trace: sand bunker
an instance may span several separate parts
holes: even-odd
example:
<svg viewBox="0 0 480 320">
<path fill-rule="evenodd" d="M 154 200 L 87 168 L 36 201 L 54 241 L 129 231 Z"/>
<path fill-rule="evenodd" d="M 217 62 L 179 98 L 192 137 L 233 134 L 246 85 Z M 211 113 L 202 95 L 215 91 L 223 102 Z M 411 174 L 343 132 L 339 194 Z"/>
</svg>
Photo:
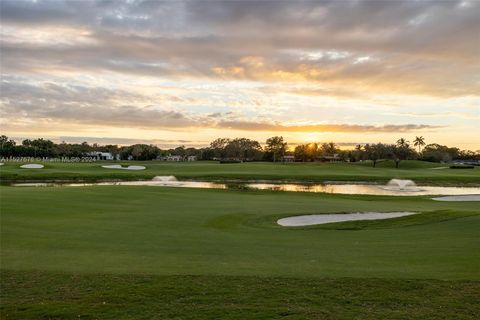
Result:
<svg viewBox="0 0 480 320">
<path fill-rule="evenodd" d="M 111 169 L 122 169 L 122 166 L 120 165 L 103 165 L 102 168 Z"/>
<path fill-rule="evenodd" d="M 110 169 L 114 169 L 131 170 L 144 170 L 147 168 L 144 166 L 133 165 L 126 167 L 121 166 L 123 165 L 104 165 L 103 168 Z"/>
<path fill-rule="evenodd" d="M 144 170 L 147 168 L 144 166 L 132 165 L 133 166 L 128 166 L 128 167 L 124 169 L 128 170 Z"/>
<path fill-rule="evenodd" d="M 458 195 L 456 196 L 448 196 L 432 198 L 433 200 L 440 201 L 454 202 L 455 201 L 480 201 L 480 195 Z"/>
<path fill-rule="evenodd" d="M 169 182 L 174 182 L 178 181 L 176 177 L 174 176 L 155 176 L 152 180 L 152 181 Z"/>
<path fill-rule="evenodd" d="M 5 163 L 0 163 L 0 166 L 3 166 L 4 164 Z"/>
<path fill-rule="evenodd" d="M 338 222 L 350 221 L 373 220 L 378 220 L 394 218 L 412 215 L 417 213 L 413 212 L 389 212 L 385 213 L 373 212 L 366 212 L 362 213 L 358 212 L 357 213 L 339 214 L 324 214 L 308 215 L 296 216 L 285 218 L 280 219 L 276 222 L 282 226 L 303 226 L 323 224 Z"/>
<path fill-rule="evenodd" d="M 27 164 L 20 166 L 20 168 L 29 169 L 39 169 L 44 168 L 44 165 L 38 164 Z"/>
</svg>

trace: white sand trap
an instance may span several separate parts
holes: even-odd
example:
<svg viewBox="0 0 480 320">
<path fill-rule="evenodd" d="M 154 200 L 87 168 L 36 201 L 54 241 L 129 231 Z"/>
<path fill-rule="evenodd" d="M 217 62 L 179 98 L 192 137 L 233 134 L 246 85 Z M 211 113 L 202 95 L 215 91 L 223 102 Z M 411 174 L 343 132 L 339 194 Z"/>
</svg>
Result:
<svg viewBox="0 0 480 320">
<path fill-rule="evenodd" d="M 174 176 L 155 176 L 152 180 L 152 181 L 169 182 L 174 182 L 178 181 L 176 177 Z"/>
<path fill-rule="evenodd" d="M 432 198 L 433 200 L 440 201 L 454 202 L 457 201 L 480 201 L 480 195 L 459 195 L 455 196 L 450 196 L 438 197 Z"/>
<path fill-rule="evenodd" d="M 285 218 L 280 219 L 276 222 L 282 226 L 303 226 L 323 224 L 338 222 L 350 221 L 373 220 L 378 220 L 394 218 L 412 215 L 417 214 L 414 212 L 389 212 L 385 213 L 373 212 L 367 212 L 363 213 L 357 212 L 358 213 L 338 214 L 324 214 L 308 215 L 296 216 Z"/>
<path fill-rule="evenodd" d="M 111 169 L 122 169 L 122 166 L 120 165 L 103 165 L 102 168 Z"/>
<path fill-rule="evenodd" d="M 29 169 L 39 169 L 44 168 L 44 165 L 38 164 L 27 164 L 20 166 L 20 168 Z"/>
<path fill-rule="evenodd" d="M 144 170 L 147 168 L 144 166 L 133 165 L 126 167 L 124 167 L 120 165 L 104 165 L 103 168 L 110 169 L 114 169 L 131 170 Z"/>
<path fill-rule="evenodd" d="M 132 165 L 134 166 L 129 166 L 126 168 L 123 169 L 130 170 L 144 170 L 147 168 L 144 166 Z"/>
<path fill-rule="evenodd" d="M 436 167 L 432 168 L 429 169 L 433 170 L 447 169 L 450 167 Z"/>
<path fill-rule="evenodd" d="M 0 166 L 3 166 L 4 164 L 5 163 L 0 163 Z"/>
</svg>

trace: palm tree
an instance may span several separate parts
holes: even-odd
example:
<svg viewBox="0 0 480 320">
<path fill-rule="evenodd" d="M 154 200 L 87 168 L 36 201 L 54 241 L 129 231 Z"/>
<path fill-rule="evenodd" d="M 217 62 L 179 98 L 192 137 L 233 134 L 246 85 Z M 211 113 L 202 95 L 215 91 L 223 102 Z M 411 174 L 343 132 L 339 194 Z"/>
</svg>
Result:
<svg viewBox="0 0 480 320">
<path fill-rule="evenodd" d="M 396 142 L 399 147 L 403 147 L 408 146 L 409 141 L 408 141 L 404 138 L 400 138 L 400 139 L 396 141 L 398 142 Z"/>
<path fill-rule="evenodd" d="M 418 146 L 419 152 L 420 154 L 421 147 L 425 145 L 425 140 L 423 136 L 418 137 L 417 135 L 414 141 L 414 146 Z"/>
<path fill-rule="evenodd" d="M 363 156 L 363 149 L 362 145 L 359 144 L 355 146 L 355 150 L 354 154 L 355 154 L 356 161 L 361 160 L 362 160 Z"/>
</svg>

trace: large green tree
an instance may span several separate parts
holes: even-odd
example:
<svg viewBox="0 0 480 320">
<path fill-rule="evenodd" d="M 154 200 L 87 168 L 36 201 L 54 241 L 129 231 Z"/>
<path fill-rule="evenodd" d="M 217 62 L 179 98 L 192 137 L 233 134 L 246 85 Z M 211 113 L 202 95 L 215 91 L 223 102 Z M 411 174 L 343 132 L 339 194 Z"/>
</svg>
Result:
<svg viewBox="0 0 480 320">
<path fill-rule="evenodd" d="M 259 142 L 257 141 L 245 138 L 237 138 L 232 140 L 227 144 L 225 148 L 226 152 L 228 158 L 237 159 L 244 161 L 251 160 L 258 160 L 262 152 L 262 148 Z"/>
<path fill-rule="evenodd" d="M 5 135 L 1 135 L 0 138 L 0 156 L 7 157 L 15 155 L 15 149 L 16 143 L 14 140 L 10 139 L 6 136 Z"/>
<path fill-rule="evenodd" d="M 226 138 L 218 138 L 210 143 L 210 149 L 213 150 L 214 157 L 215 157 L 219 159 L 224 159 L 226 156 L 226 148 L 229 143 L 230 143 L 230 139 Z"/>
<path fill-rule="evenodd" d="M 324 156 L 332 156 L 339 153 L 340 151 L 340 150 L 333 141 L 328 143 L 323 143 L 320 149 L 321 154 Z"/>
<path fill-rule="evenodd" d="M 398 145 L 393 145 L 389 146 L 389 152 L 391 156 L 395 163 L 396 168 L 398 168 L 401 161 L 403 160 L 407 160 L 414 157 L 415 155 L 415 150 L 414 150 L 410 147 L 408 143 L 404 144 Z"/>
<path fill-rule="evenodd" d="M 283 137 L 281 136 L 275 136 L 266 140 L 266 144 L 265 148 L 266 154 L 267 159 L 272 161 L 275 162 L 279 160 L 285 153 L 287 149 L 287 142 L 285 142 Z"/>
<path fill-rule="evenodd" d="M 377 167 L 376 166 L 378 160 L 387 158 L 388 154 L 388 146 L 384 144 L 380 143 L 376 143 L 378 144 L 366 144 L 364 147 L 365 153 L 368 159 L 372 161 L 373 163 L 373 167 Z"/>
</svg>

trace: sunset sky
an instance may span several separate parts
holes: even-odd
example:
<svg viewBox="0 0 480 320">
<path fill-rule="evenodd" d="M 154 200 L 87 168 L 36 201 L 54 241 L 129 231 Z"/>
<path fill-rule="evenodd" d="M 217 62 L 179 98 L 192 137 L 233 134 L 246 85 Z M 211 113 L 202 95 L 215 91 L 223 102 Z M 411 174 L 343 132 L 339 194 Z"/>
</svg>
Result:
<svg viewBox="0 0 480 320">
<path fill-rule="evenodd" d="M 224 1 L 13 1 L 1 0 L 1 133 L 15 138 L 46 137 L 56 141 L 129 144 L 138 142 L 153 143 L 159 146 L 202 146 L 219 137 L 248 137 L 264 142 L 269 136 L 282 135 L 291 143 L 335 141 L 344 146 L 360 143 L 383 142 L 393 143 L 402 136 L 411 141 L 417 135 L 425 136 L 427 144 L 434 142 L 474 150 L 480 150 L 480 1 Z"/>
</svg>

